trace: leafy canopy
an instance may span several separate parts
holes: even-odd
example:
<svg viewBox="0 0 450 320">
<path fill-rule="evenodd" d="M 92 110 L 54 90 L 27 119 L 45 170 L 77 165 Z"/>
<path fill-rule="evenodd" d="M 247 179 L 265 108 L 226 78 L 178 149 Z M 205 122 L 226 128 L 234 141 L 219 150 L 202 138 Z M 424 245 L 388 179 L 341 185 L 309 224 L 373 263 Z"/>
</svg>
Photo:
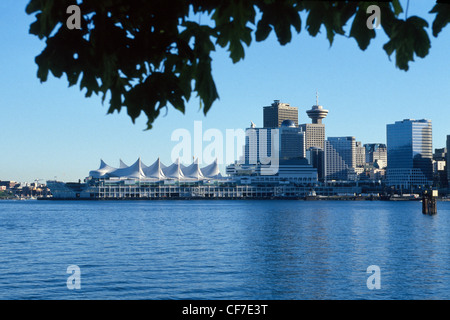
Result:
<svg viewBox="0 0 450 320">
<path fill-rule="evenodd" d="M 306 30 L 313 38 L 324 28 L 331 47 L 336 34 L 355 39 L 360 49 L 365 50 L 376 35 L 375 30 L 368 28 L 366 23 L 371 13 L 367 13 L 367 8 L 375 3 L 380 8 L 382 28 L 390 39 L 383 47 L 389 56 L 394 54 L 396 66 L 406 72 L 415 55 L 422 58 L 427 55 L 431 46 L 427 31 L 428 23 L 422 18 L 415 16 L 406 18 L 399 0 L 386 2 L 269 0 L 30 0 L 25 12 L 36 15 L 36 21 L 31 24 L 29 32 L 46 41 L 46 47 L 35 59 L 38 66 L 38 77 L 42 83 L 47 80 L 49 72 L 59 78 L 65 74 L 70 86 L 79 84 L 81 90 L 86 89 L 86 97 L 101 94 L 103 102 L 108 94 L 110 98 L 108 114 L 125 107 L 133 122 L 143 112 L 147 118 L 148 130 L 163 108 L 171 105 L 183 113 L 192 93 L 197 93 L 205 115 L 219 97 L 211 72 L 211 53 L 218 46 L 228 49 L 230 57 L 235 64 L 245 57 L 245 46 L 250 46 L 252 41 L 264 41 L 273 31 L 282 46 L 291 41 L 293 33 L 301 33 L 301 12 L 306 14 Z M 432 32 L 435 38 L 450 21 L 450 5 L 436 3 L 429 13 L 436 14 L 432 27 Z M 68 7 L 75 4 L 81 9 L 81 29 L 70 30 L 65 24 L 70 15 L 66 13 Z M 348 36 L 344 28 L 348 21 L 352 21 Z M 204 16 L 209 24 L 199 23 Z"/>
</svg>

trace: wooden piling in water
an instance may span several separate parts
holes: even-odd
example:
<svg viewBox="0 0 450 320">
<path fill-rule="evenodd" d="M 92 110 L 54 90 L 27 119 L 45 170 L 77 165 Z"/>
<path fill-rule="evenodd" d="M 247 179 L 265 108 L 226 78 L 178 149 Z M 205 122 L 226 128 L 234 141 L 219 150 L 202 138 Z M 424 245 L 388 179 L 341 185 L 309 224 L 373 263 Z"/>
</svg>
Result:
<svg viewBox="0 0 450 320">
<path fill-rule="evenodd" d="M 422 196 L 422 212 L 423 214 L 432 215 L 437 214 L 437 203 L 436 199 L 437 195 L 437 190 L 425 190 Z"/>
</svg>

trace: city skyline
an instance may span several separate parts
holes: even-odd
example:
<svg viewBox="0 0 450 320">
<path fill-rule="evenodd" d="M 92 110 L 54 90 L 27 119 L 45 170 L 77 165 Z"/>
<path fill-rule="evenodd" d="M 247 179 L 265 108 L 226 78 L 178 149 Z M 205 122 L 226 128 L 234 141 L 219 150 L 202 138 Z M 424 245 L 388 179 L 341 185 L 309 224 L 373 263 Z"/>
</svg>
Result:
<svg viewBox="0 0 450 320">
<path fill-rule="evenodd" d="M 361 51 L 353 40 L 338 36 L 330 48 L 323 32 L 313 39 L 304 33 L 294 37 L 292 43 L 281 47 L 272 36 L 262 43 L 253 43 L 246 51 L 246 59 L 236 64 L 232 63 L 225 49 L 218 48 L 213 58 L 213 71 L 220 98 L 205 117 L 199 107 L 199 99 L 191 98 L 185 116 L 169 106 L 167 114 L 157 119 L 152 130 L 145 131 L 145 119 L 141 117 L 133 125 L 125 111 L 106 116 L 107 106 L 101 104 L 101 97 L 85 98 L 77 87 L 67 88 L 66 80 L 49 77 L 48 83 L 40 84 L 36 76 L 37 67 L 33 60 L 41 51 L 45 44 L 29 34 L 28 30 L 35 17 L 24 14 L 27 1 L 0 3 L 0 8 L 5 14 L 0 23 L 3 48 L 1 52 L 2 70 L 0 81 L 3 90 L 0 101 L 2 137 L 2 154 L 0 162 L 0 180 L 30 181 L 57 178 L 64 181 L 83 179 L 93 167 L 97 167 L 101 158 L 114 166 L 119 158 L 129 165 L 138 158 L 153 159 L 160 157 L 162 162 L 170 163 L 171 149 L 178 143 L 171 140 L 171 134 L 177 127 L 193 131 L 194 121 L 202 121 L 204 131 L 213 127 L 224 133 L 226 129 L 247 128 L 251 120 L 259 127 L 263 126 L 262 108 L 275 99 L 299 108 L 299 124 L 311 122 L 306 113 L 316 102 L 316 89 L 319 93 L 319 104 L 330 111 L 326 119 L 326 137 L 353 136 L 364 143 L 386 143 L 386 124 L 405 119 L 430 119 L 433 123 L 433 149 L 445 147 L 450 112 L 445 105 L 450 99 L 449 81 L 446 77 L 450 66 L 443 63 L 450 48 L 449 41 L 450 31 L 444 29 L 438 39 L 430 36 L 432 48 L 428 56 L 411 63 L 409 72 L 405 72 L 395 68 L 394 59 L 390 60 L 381 47 L 388 40 L 382 30 L 377 30 L 377 36 L 366 51 Z M 410 15 L 417 14 L 432 18 L 425 10 L 429 9 L 424 3 L 413 3 L 408 10 Z"/>
</svg>

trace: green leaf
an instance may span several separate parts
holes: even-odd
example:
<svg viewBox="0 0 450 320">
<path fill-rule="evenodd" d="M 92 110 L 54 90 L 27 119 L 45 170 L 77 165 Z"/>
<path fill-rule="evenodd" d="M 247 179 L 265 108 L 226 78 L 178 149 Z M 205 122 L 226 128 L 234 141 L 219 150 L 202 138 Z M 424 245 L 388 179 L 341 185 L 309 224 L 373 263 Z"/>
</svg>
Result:
<svg viewBox="0 0 450 320">
<path fill-rule="evenodd" d="M 376 34 L 374 29 L 369 29 L 367 26 L 367 21 L 368 17 L 367 10 L 368 4 L 364 5 L 361 5 L 358 9 L 355 16 L 350 32 L 349 36 L 354 38 L 358 45 L 361 50 L 366 50 L 370 43 L 371 39 L 375 38 Z"/>
<path fill-rule="evenodd" d="M 211 74 L 211 61 L 202 61 L 198 66 L 195 78 L 196 83 L 195 84 L 195 90 L 198 94 L 204 105 L 203 110 L 204 114 L 206 115 L 212 105 L 213 102 L 219 98 L 214 81 Z"/>
<path fill-rule="evenodd" d="M 436 15 L 434 22 L 433 20 L 432 28 L 433 36 L 437 38 L 438 35 L 447 24 L 450 23 L 450 5 L 448 4 L 439 3 L 434 6 L 430 12 L 431 13 L 435 13 Z"/>
<path fill-rule="evenodd" d="M 401 15 L 399 14 L 403 13 L 403 9 L 399 0 L 392 0 L 391 3 L 394 10 L 393 9 L 393 13 L 395 14 L 395 16 Z"/>
<path fill-rule="evenodd" d="M 255 34 L 255 40 L 259 42 L 260 42 L 266 39 L 269 35 L 272 30 L 272 27 L 264 20 L 262 19 L 258 22 L 257 27 Z"/>
<path fill-rule="evenodd" d="M 261 21 L 257 23 L 256 39 L 259 41 L 266 39 L 272 29 L 274 30 L 278 41 L 281 45 L 284 45 L 291 41 L 292 37 L 291 27 L 293 27 L 296 32 L 299 33 L 301 29 L 301 21 L 299 13 L 300 8 L 292 1 L 286 0 L 282 0 L 274 2 L 270 1 L 255 2 L 262 14 Z"/>
<path fill-rule="evenodd" d="M 249 1 L 233 0 L 231 1 L 225 1 L 221 2 L 212 17 L 216 24 L 217 39 L 216 43 L 222 47 L 229 45 L 228 51 L 233 62 L 235 63 L 244 58 L 245 54 L 243 44 L 250 45 L 252 37 L 251 36 L 252 29 L 246 26 L 249 23 L 254 23 L 255 11 Z"/>
<path fill-rule="evenodd" d="M 383 47 L 389 57 L 395 50 L 396 54 L 396 65 L 399 69 L 407 71 L 409 68 L 409 62 L 414 60 L 414 54 L 422 58 L 427 55 L 431 46 L 429 38 L 425 28 L 428 27 L 428 23 L 423 19 L 416 16 L 412 16 L 405 21 L 403 20 L 396 20 L 392 28 L 392 33 L 390 39 Z"/>
<path fill-rule="evenodd" d="M 30 15 L 31 14 L 37 11 L 41 11 L 42 9 L 42 0 L 30 0 L 30 1 L 26 7 L 25 12 Z"/>
<path fill-rule="evenodd" d="M 316 36 L 324 28 L 331 47 L 336 35 L 346 35 L 344 27 L 354 17 L 348 36 L 355 38 L 362 51 L 367 48 L 376 31 L 366 28 L 367 15 L 365 10 L 371 2 L 357 1 L 242 0 L 176 0 L 172 1 L 154 0 L 103 0 L 30 0 L 25 11 L 35 17 L 29 28 L 29 32 L 45 40 L 45 49 L 35 58 L 38 78 L 43 82 L 47 81 L 50 71 L 56 78 L 66 75 L 69 86 L 79 83 L 80 91 L 86 90 L 86 97 L 99 94 L 103 101 L 110 95 L 109 112 L 120 111 L 124 106 L 133 122 L 143 113 L 147 118 L 147 127 L 151 128 L 154 120 L 160 115 L 161 109 L 171 105 L 180 112 L 185 112 L 185 104 L 194 92 L 198 95 L 200 104 L 205 115 L 219 96 L 212 76 L 211 61 L 212 52 L 219 46 L 227 49 L 234 64 L 244 58 L 246 46 L 250 46 L 253 36 L 258 41 L 266 40 L 273 30 L 280 44 L 285 45 L 291 41 L 294 33 L 301 33 L 301 21 L 300 12 L 306 12 L 306 31 L 312 36 Z M 398 19 L 403 10 L 399 0 L 389 2 L 375 2 L 381 9 L 381 24 L 389 39 L 384 48 L 389 57 L 395 53 L 397 67 L 406 71 L 414 56 L 426 57 L 431 46 L 427 31 L 426 21 L 416 16 L 404 21 Z M 431 29 L 436 37 L 449 22 L 449 5 L 438 4 L 430 12 L 437 15 Z M 82 30 L 68 30 L 65 26 L 68 17 L 66 10 L 68 6 L 77 3 L 82 12 Z"/>
<path fill-rule="evenodd" d="M 316 36 L 320 31 L 322 24 L 325 28 L 327 38 L 331 46 L 334 40 L 335 34 L 345 34 L 343 27 L 350 18 L 355 13 L 356 4 L 352 3 L 336 2 L 322 2 L 319 1 L 315 2 L 306 2 L 303 4 L 305 9 L 309 12 L 306 24 L 306 29 L 311 36 Z"/>
<path fill-rule="evenodd" d="M 308 17 L 306 21 L 306 29 L 311 36 L 315 37 L 318 33 L 322 24 L 323 18 L 323 13 L 325 8 L 325 4 L 322 2 L 317 2 L 310 5 Z"/>
</svg>

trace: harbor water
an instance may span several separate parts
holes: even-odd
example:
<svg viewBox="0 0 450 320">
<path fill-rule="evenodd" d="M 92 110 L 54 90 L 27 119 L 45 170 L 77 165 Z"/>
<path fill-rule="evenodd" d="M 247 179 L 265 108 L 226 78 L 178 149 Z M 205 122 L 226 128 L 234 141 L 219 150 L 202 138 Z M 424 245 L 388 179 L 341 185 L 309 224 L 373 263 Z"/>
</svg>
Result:
<svg viewBox="0 0 450 320">
<path fill-rule="evenodd" d="M 420 201 L 371 201 L 221 200 L 170 201 L 0 201 L 0 299 L 259 299 L 263 300 L 334 299 L 450 299 L 450 202 L 438 202 L 436 216 L 423 215 Z M 378 267 L 378 288 L 369 288 L 370 266 Z M 78 268 L 78 288 L 70 287 L 68 279 L 73 276 L 70 265 Z"/>
</svg>

